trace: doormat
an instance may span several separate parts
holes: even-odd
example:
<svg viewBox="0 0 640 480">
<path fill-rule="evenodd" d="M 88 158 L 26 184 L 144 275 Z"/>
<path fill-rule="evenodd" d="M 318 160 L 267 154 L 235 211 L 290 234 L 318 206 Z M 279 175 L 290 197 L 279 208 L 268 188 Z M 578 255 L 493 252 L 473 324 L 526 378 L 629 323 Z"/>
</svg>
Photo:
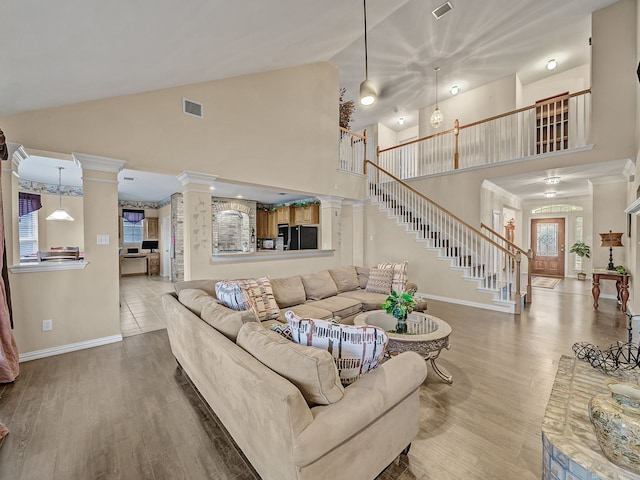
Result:
<svg viewBox="0 0 640 480">
<path fill-rule="evenodd" d="M 556 278 L 542 277 L 532 277 L 532 286 L 552 289 L 556 287 L 559 283 L 560 279 Z"/>
</svg>

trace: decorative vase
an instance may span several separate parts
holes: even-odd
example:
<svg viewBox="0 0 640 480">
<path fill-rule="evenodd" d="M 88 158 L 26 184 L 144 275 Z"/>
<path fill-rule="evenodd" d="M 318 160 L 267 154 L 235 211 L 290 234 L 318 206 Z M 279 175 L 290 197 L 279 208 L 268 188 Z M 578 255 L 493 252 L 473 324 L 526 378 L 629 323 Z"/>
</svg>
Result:
<svg viewBox="0 0 640 480">
<path fill-rule="evenodd" d="M 611 393 L 596 395 L 589 401 L 589 416 L 592 423 L 601 449 L 606 457 L 613 463 L 636 473 L 640 474 L 640 385 L 632 383 L 609 380 L 605 382 Z"/>
<path fill-rule="evenodd" d="M 405 316 L 401 317 L 396 317 L 397 321 L 395 329 L 396 333 L 403 334 L 407 333 L 407 325 L 406 321 L 408 317 Z"/>
</svg>

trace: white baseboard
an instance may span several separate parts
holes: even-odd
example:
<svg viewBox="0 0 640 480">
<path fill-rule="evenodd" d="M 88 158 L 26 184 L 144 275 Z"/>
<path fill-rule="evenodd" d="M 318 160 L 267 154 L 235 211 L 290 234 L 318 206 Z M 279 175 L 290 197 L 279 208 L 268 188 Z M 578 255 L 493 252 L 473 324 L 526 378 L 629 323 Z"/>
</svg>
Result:
<svg viewBox="0 0 640 480">
<path fill-rule="evenodd" d="M 99 338 L 86 341 L 49 348 L 25 353 L 19 354 L 19 361 L 24 362 L 33 360 L 57 355 L 85 349 L 92 348 L 98 346 L 105 345 L 122 341 L 123 338 L 121 334 Z"/>
<path fill-rule="evenodd" d="M 461 305 L 484 309 L 494 311 L 513 314 L 514 305 L 504 305 L 488 304 L 476 302 L 472 302 L 453 298 L 437 296 L 437 295 L 426 294 L 418 292 L 416 295 L 423 298 Z"/>
</svg>

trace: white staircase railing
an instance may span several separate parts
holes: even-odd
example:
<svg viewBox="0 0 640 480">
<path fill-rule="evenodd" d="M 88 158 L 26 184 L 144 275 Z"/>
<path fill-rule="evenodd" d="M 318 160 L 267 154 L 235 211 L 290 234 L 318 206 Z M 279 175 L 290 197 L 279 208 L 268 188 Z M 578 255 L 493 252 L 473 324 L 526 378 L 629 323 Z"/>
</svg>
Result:
<svg viewBox="0 0 640 480">
<path fill-rule="evenodd" d="M 440 256 L 450 259 L 452 268 L 463 270 L 465 278 L 477 280 L 481 291 L 494 293 L 494 301 L 505 304 L 513 304 L 513 311 L 518 315 L 521 311 L 520 273 L 521 255 L 519 251 L 513 252 L 465 222 L 405 183 L 390 172 L 386 171 L 369 160 L 365 160 L 365 173 L 368 179 L 368 192 L 373 202 L 377 203 L 400 223 L 416 234 L 418 241 L 427 242 L 427 248 L 439 250 Z"/>
</svg>

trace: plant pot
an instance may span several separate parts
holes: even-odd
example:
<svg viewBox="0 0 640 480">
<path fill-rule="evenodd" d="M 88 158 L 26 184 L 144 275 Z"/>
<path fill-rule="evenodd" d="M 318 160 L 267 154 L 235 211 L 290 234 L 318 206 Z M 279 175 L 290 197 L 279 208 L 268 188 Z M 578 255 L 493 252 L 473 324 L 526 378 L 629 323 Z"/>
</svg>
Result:
<svg viewBox="0 0 640 480">
<path fill-rule="evenodd" d="M 585 281 L 586 279 L 586 273 L 583 272 L 579 272 L 577 275 L 577 279 L 581 281 Z"/>
<path fill-rule="evenodd" d="M 632 383 L 609 380 L 605 382 L 611 393 L 596 395 L 589 401 L 589 417 L 594 427 L 597 439 L 601 449 L 606 457 L 613 463 L 636 473 L 640 475 L 640 385 Z"/>
</svg>

